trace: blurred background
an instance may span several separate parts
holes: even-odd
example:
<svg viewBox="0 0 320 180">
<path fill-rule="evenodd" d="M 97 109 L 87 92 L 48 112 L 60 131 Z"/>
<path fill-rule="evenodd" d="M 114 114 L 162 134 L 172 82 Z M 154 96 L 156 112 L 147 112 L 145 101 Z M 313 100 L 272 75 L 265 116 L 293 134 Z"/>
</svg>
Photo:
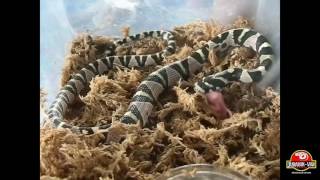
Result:
<svg viewBox="0 0 320 180">
<path fill-rule="evenodd" d="M 231 24 L 239 15 L 247 18 L 255 23 L 255 29 L 265 35 L 270 41 L 276 53 L 276 63 L 271 71 L 260 84 L 261 88 L 272 85 L 278 91 L 280 91 L 280 7 L 280 0 L 115 0 L 53 0 L 40 0 L 40 88 L 42 88 L 48 93 L 47 98 L 49 104 L 51 103 L 58 92 L 60 85 L 60 79 L 64 58 L 67 52 L 68 47 L 73 38 L 77 36 L 77 33 L 86 32 L 97 35 L 120 36 L 121 34 L 120 29 L 126 26 L 130 26 L 130 33 L 137 33 L 149 30 L 165 29 L 169 30 L 176 26 L 186 24 L 198 20 L 215 20 L 222 24 Z"/>
</svg>

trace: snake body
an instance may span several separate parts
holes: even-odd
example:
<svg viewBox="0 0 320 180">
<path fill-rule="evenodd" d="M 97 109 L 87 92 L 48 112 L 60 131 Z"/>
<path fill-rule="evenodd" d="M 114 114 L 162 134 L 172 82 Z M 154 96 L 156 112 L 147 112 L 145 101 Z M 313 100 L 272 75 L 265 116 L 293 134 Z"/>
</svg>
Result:
<svg viewBox="0 0 320 180">
<path fill-rule="evenodd" d="M 159 95 L 182 80 L 186 80 L 200 71 L 204 64 L 208 62 L 209 51 L 213 51 L 220 54 L 226 53 L 231 48 L 240 46 L 252 49 L 258 54 L 259 66 L 254 69 L 231 68 L 212 75 L 207 76 L 195 84 L 194 91 L 202 93 L 207 93 L 210 91 L 219 91 L 227 85 L 236 81 L 244 83 L 259 82 L 271 67 L 274 57 L 271 45 L 263 35 L 251 29 L 243 28 L 227 30 L 226 31 L 214 37 L 205 44 L 199 49 L 186 58 L 167 65 L 148 75 L 146 79 L 141 82 L 134 95 L 127 111 L 120 120 L 122 123 L 133 124 L 139 122 L 143 127 L 147 124 L 148 118 Z M 81 127 L 73 126 L 63 122 L 63 115 L 66 110 L 68 105 L 72 103 L 74 99 L 95 75 L 100 75 L 113 68 L 113 65 L 116 64 L 131 68 L 132 67 L 143 67 L 160 64 L 166 56 L 175 53 L 176 45 L 173 34 L 168 31 L 151 31 L 128 37 L 122 40 L 115 41 L 114 46 L 109 48 L 110 51 L 114 51 L 116 46 L 131 41 L 137 40 L 146 37 L 162 37 L 167 43 L 167 47 L 162 51 L 154 54 L 144 55 L 109 56 L 91 63 L 84 68 L 70 80 L 61 90 L 52 104 L 49 109 L 49 117 L 57 128 L 68 128 L 77 133 L 86 134 L 93 134 L 108 129 L 110 124 L 104 125 L 97 127 Z"/>
</svg>

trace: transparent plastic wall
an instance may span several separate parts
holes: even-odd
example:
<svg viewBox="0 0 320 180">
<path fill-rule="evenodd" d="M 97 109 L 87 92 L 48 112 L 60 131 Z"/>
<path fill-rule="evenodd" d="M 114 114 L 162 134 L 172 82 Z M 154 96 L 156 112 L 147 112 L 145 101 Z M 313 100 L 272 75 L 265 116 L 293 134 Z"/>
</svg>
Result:
<svg viewBox="0 0 320 180">
<path fill-rule="evenodd" d="M 137 33 L 148 30 L 163 29 L 169 30 L 178 25 L 182 25 L 188 23 L 198 20 L 207 20 L 212 19 L 217 21 L 222 24 L 229 24 L 240 15 L 251 20 L 255 23 L 255 29 L 263 33 L 271 42 L 276 52 L 277 58 L 280 54 L 280 0 L 89 0 L 40 0 L 40 34 L 40 87 L 44 89 L 48 94 L 48 102 L 51 103 L 58 92 L 60 85 L 60 77 L 64 59 L 68 46 L 77 33 L 86 32 L 97 35 L 120 36 L 120 29 L 126 26 L 130 26 L 131 33 Z M 279 85 L 280 79 L 279 64 L 277 63 L 272 70 L 261 83 L 261 87 L 276 83 L 275 87 L 280 91 Z M 279 57 L 276 61 L 280 62 Z"/>
</svg>

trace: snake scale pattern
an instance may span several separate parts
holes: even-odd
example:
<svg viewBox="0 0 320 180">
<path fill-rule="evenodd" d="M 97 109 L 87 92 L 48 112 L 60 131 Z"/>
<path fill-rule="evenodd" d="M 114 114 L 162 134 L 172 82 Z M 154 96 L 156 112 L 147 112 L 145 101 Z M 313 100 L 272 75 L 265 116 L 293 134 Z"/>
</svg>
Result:
<svg viewBox="0 0 320 180">
<path fill-rule="evenodd" d="M 207 76 L 195 84 L 194 88 L 195 92 L 206 93 L 213 91 L 220 91 L 227 85 L 235 81 L 245 83 L 259 82 L 269 69 L 271 68 L 274 57 L 273 51 L 271 45 L 263 35 L 252 29 L 241 28 L 226 31 L 214 37 L 199 49 L 186 58 L 167 65 L 148 75 L 139 85 L 134 95 L 127 111 L 120 120 L 122 123 L 133 124 L 139 122 L 142 127 L 147 124 L 148 118 L 159 95 L 167 89 L 174 86 L 181 80 L 186 80 L 201 71 L 204 64 L 208 62 L 209 50 L 218 53 L 225 53 L 234 47 L 244 47 L 252 49 L 258 54 L 259 66 L 254 69 L 231 68 L 212 75 Z M 154 54 L 142 55 L 108 56 L 89 64 L 70 79 L 66 85 L 59 92 L 55 100 L 49 108 L 48 114 L 50 119 L 57 128 L 69 128 L 73 133 L 90 134 L 107 131 L 111 124 L 108 124 L 96 127 L 79 127 L 70 125 L 63 121 L 63 116 L 67 109 L 68 105 L 72 104 L 75 98 L 81 91 L 95 76 L 104 74 L 116 65 L 118 65 L 130 68 L 135 67 L 144 67 L 154 65 L 160 65 L 165 57 L 176 52 L 176 44 L 173 34 L 168 31 L 150 31 L 128 37 L 121 40 L 115 41 L 113 45 L 108 48 L 108 54 L 115 54 L 115 49 L 118 45 L 148 37 L 161 38 L 166 42 L 167 46 L 163 51 Z"/>
</svg>

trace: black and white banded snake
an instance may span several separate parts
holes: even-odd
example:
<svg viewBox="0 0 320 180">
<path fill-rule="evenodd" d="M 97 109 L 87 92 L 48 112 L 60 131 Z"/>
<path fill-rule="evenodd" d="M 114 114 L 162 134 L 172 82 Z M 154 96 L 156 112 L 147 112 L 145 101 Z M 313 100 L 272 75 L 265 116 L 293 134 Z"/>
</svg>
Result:
<svg viewBox="0 0 320 180">
<path fill-rule="evenodd" d="M 199 49 L 186 58 L 164 66 L 150 74 L 139 85 L 134 95 L 127 111 L 120 120 L 122 123 L 133 124 L 139 122 L 143 128 L 148 121 L 148 118 L 159 95 L 167 89 L 177 84 L 181 79 L 186 80 L 200 71 L 204 64 L 208 62 L 209 51 L 220 52 L 226 51 L 233 47 L 244 47 L 252 49 L 258 54 L 259 64 L 258 68 L 252 69 L 230 68 L 221 72 L 207 76 L 195 84 L 194 91 L 207 94 L 208 102 L 219 101 L 219 91 L 227 85 L 236 81 L 246 83 L 259 82 L 271 67 L 274 57 L 271 45 L 265 37 L 252 29 L 242 28 L 227 30 L 214 37 L 205 44 Z M 176 49 L 176 44 L 173 34 L 168 31 L 150 31 L 134 35 L 114 42 L 114 44 L 108 48 L 110 54 L 114 54 L 115 48 L 119 45 L 129 42 L 148 37 L 160 37 L 166 42 L 167 46 L 163 51 L 154 54 L 142 55 L 108 56 L 97 60 L 83 68 L 68 81 L 66 85 L 62 88 L 49 108 L 48 114 L 49 118 L 57 128 L 69 128 L 73 133 L 92 134 L 106 131 L 112 124 L 108 124 L 97 127 L 79 127 L 70 125 L 63 121 L 63 117 L 69 105 L 72 104 L 81 91 L 95 76 L 104 74 L 117 65 L 123 66 L 128 68 L 137 67 L 144 67 L 154 65 L 160 65 L 165 57 L 175 53 Z"/>
</svg>

